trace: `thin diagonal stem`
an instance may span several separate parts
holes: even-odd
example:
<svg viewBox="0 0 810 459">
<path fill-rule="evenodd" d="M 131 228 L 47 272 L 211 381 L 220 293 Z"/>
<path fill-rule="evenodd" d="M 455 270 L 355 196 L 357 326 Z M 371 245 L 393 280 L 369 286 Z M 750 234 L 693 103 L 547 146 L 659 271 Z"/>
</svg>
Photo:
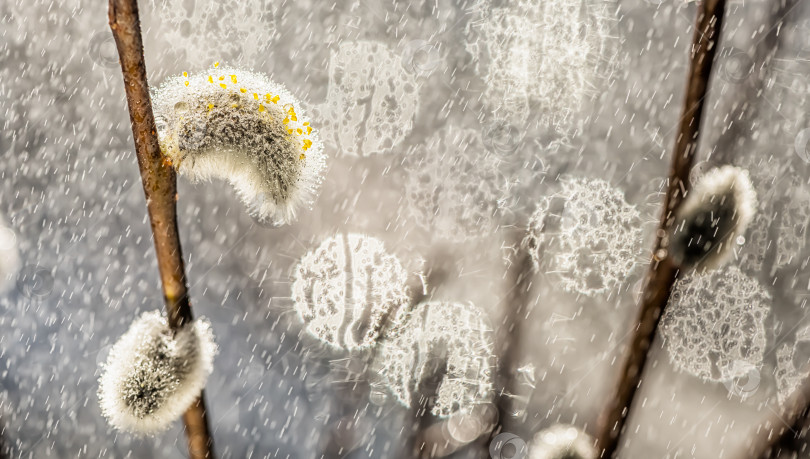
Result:
<svg viewBox="0 0 810 459">
<path fill-rule="evenodd" d="M 137 0 L 109 0 L 109 21 L 120 58 L 137 157 L 148 208 L 169 325 L 175 331 L 193 319 L 187 288 L 185 271 L 176 219 L 176 178 L 174 170 L 160 152 L 146 73 Z M 213 445 L 207 419 L 203 392 L 198 399 L 188 408 L 183 417 L 185 423 L 190 457 L 194 459 L 213 458 Z"/>
<path fill-rule="evenodd" d="M 656 240 L 637 319 L 634 324 L 629 352 L 623 364 L 618 384 L 599 419 L 597 443 L 603 458 L 610 458 L 614 456 L 642 376 L 648 353 L 664 308 L 668 302 L 672 287 L 678 275 L 679 269 L 668 252 L 668 232 L 674 221 L 676 212 L 689 188 L 689 177 L 698 144 L 702 115 L 714 58 L 718 45 L 724 10 L 725 0 L 708 0 L 698 2 L 695 32 L 690 53 L 690 68 L 683 110 L 669 174 L 668 187 L 656 236 Z"/>
</svg>

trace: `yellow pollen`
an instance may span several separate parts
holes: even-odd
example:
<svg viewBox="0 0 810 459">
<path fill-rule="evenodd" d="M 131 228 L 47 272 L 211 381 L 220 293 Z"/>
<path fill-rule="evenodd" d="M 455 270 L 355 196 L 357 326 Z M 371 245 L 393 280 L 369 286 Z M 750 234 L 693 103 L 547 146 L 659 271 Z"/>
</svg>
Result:
<svg viewBox="0 0 810 459">
<path fill-rule="evenodd" d="M 209 75 L 208 78 L 209 83 L 213 83 L 213 79 L 212 76 Z"/>
<path fill-rule="evenodd" d="M 257 100 L 259 99 L 257 98 L 259 98 L 257 93 L 253 93 L 254 99 Z"/>
<path fill-rule="evenodd" d="M 297 134 L 300 135 L 303 133 L 302 129 L 298 128 L 299 129 L 296 129 Z"/>
<path fill-rule="evenodd" d="M 224 76 L 220 76 L 218 79 L 221 81 L 224 80 Z"/>
<path fill-rule="evenodd" d="M 236 75 L 230 75 L 231 79 L 233 83 L 237 83 L 237 79 Z"/>
<path fill-rule="evenodd" d="M 277 103 L 279 101 L 280 97 L 277 95 L 276 95 L 270 100 L 274 103 Z"/>
<path fill-rule="evenodd" d="M 214 65 L 215 68 L 219 66 L 219 62 L 215 62 Z"/>
<path fill-rule="evenodd" d="M 308 135 L 311 134 L 312 130 L 313 130 L 311 126 L 307 126 L 307 133 Z"/>
<path fill-rule="evenodd" d="M 312 143 L 313 142 L 309 139 L 304 139 L 303 142 L 303 149 L 306 150 L 311 147 Z"/>
<path fill-rule="evenodd" d="M 287 129 L 288 134 L 292 134 L 293 130 L 291 129 Z"/>
<path fill-rule="evenodd" d="M 301 153 L 299 157 L 300 160 L 304 160 L 306 157 L 307 156 L 303 153 Z"/>
<path fill-rule="evenodd" d="M 260 112 L 264 112 L 265 110 L 265 109 L 264 105 L 260 104 L 258 110 Z"/>
<path fill-rule="evenodd" d="M 222 83 L 219 85 L 223 88 L 226 88 L 227 87 L 226 84 Z"/>
<path fill-rule="evenodd" d="M 213 104 L 209 103 L 208 106 L 208 110 L 211 110 L 214 106 Z"/>
<path fill-rule="evenodd" d="M 244 88 L 240 88 L 240 92 L 242 93 L 246 93 L 248 91 Z"/>
<path fill-rule="evenodd" d="M 184 82 L 185 86 L 189 86 L 189 81 L 186 81 Z"/>
<path fill-rule="evenodd" d="M 188 77 L 188 73 L 184 71 L 183 74 L 184 77 Z"/>
<path fill-rule="evenodd" d="M 288 124 L 290 120 L 288 117 L 285 117 L 283 121 L 284 124 Z"/>
</svg>

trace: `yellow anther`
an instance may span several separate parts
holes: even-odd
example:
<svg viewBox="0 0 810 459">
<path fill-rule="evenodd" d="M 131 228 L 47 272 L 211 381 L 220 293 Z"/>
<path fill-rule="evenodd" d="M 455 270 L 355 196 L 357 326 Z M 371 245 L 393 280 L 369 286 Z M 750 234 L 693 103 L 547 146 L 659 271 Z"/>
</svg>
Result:
<svg viewBox="0 0 810 459">
<path fill-rule="evenodd" d="M 303 133 L 302 129 L 298 128 L 299 129 L 296 129 L 297 134 L 300 135 Z"/>
<path fill-rule="evenodd" d="M 213 79 L 212 76 L 209 75 L 208 78 L 209 83 L 213 83 Z"/>
<path fill-rule="evenodd" d="M 220 76 L 218 79 L 221 81 L 224 80 L 224 76 Z"/>
<path fill-rule="evenodd" d="M 253 93 L 254 99 L 256 100 L 260 99 L 259 98 L 257 93 Z"/>
<path fill-rule="evenodd" d="M 265 105 L 260 104 L 258 110 L 260 112 L 264 112 L 266 110 L 264 106 Z"/>
<path fill-rule="evenodd" d="M 242 93 L 246 93 L 248 91 L 244 88 L 240 88 L 240 92 Z"/>
<path fill-rule="evenodd" d="M 299 156 L 299 160 L 304 160 L 306 157 L 307 156 L 303 153 L 302 152 Z"/>
<path fill-rule="evenodd" d="M 287 129 L 287 133 L 290 134 L 292 134 L 293 130 L 291 129 Z"/>
<path fill-rule="evenodd" d="M 305 122 L 304 121 L 303 126 L 309 126 L 310 124 L 310 122 Z"/>
<path fill-rule="evenodd" d="M 309 139 L 304 139 L 303 142 L 303 149 L 306 150 L 311 147 L 312 143 L 313 142 Z"/>
<path fill-rule="evenodd" d="M 283 123 L 285 124 L 288 124 L 290 120 L 288 117 L 286 117 L 283 119 Z"/>
<path fill-rule="evenodd" d="M 185 86 L 189 86 L 190 82 L 189 84 L 189 81 L 186 81 L 184 82 Z"/>
<path fill-rule="evenodd" d="M 219 62 L 215 62 L 214 65 L 215 68 L 219 66 Z"/>
<path fill-rule="evenodd" d="M 307 135 L 311 134 L 312 130 L 313 130 L 311 126 L 307 126 Z"/>
<path fill-rule="evenodd" d="M 214 105 L 211 103 L 209 103 L 208 106 L 208 110 L 209 110 L 213 109 Z"/>
<path fill-rule="evenodd" d="M 223 88 L 226 88 L 227 87 L 226 84 L 222 83 L 219 85 Z"/>
<path fill-rule="evenodd" d="M 277 103 L 279 101 L 280 97 L 277 95 L 276 95 L 270 100 L 274 103 Z"/>
<path fill-rule="evenodd" d="M 231 80 L 233 83 L 237 83 L 237 79 L 236 75 L 230 75 Z"/>
<path fill-rule="evenodd" d="M 184 71 L 183 74 L 184 77 L 188 77 L 188 73 Z"/>
</svg>

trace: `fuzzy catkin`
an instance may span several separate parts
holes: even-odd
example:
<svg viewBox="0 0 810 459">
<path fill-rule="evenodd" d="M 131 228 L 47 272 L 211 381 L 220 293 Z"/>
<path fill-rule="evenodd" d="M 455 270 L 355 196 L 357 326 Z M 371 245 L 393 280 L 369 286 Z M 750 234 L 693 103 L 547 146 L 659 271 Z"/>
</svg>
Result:
<svg viewBox="0 0 810 459">
<path fill-rule="evenodd" d="M 293 221 L 299 208 L 311 206 L 322 181 L 325 159 L 322 143 L 296 99 L 282 86 L 274 83 L 262 75 L 244 70 L 217 66 L 192 76 L 186 73 L 168 79 L 153 95 L 160 148 L 179 173 L 194 182 L 206 181 L 216 178 L 228 180 L 252 214 L 262 221 L 283 224 Z"/>
<path fill-rule="evenodd" d="M 679 209 L 671 233 L 670 251 L 675 261 L 683 268 L 699 268 L 714 269 L 726 263 L 733 253 L 733 244 L 737 237 L 743 234 L 754 216 L 757 205 L 757 199 L 747 171 L 733 166 L 723 166 L 712 170 L 702 177 L 695 187 L 688 195 Z"/>
<path fill-rule="evenodd" d="M 212 363 L 217 350 L 209 322 L 204 319 L 197 319 L 173 333 L 159 311 L 146 312 L 134 321 L 130 328 L 111 349 L 99 381 L 99 394 L 101 410 L 112 426 L 118 429 L 138 434 L 151 434 L 165 429 L 186 410 L 199 395 L 212 369 Z"/>
<path fill-rule="evenodd" d="M 539 432 L 535 437 L 529 449 L 530 453 L 530 459 L 597 459 L 597 453 L 593 439 L 585 433 L 574 426 L 563 424 L 557 424 Z"/>
</svg>

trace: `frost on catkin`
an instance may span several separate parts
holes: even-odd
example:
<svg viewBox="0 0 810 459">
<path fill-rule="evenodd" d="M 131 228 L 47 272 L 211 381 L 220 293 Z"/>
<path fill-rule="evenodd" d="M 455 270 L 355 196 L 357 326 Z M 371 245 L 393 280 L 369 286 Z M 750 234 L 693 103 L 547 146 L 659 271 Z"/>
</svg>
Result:
<svg viewBox="0 0 810 459">
<path fill-rule="evenodd" d="M 694 271 L 678 280 L 661 320 L 660 331 L 671 362 L 676 367 L 704 380 L 715 381 L 727 381 L 747 375 L 750 370 L 761 366 L 766 342 L 765 321 L 770 305 L 770 295 L 757 281 L 745 275 L 735 266 L 709 271 Z"/>
<path fill-rule="evenodd" d="M 480 130 L 447 128 L 433 135 L 425 144 L 413 148 L 403 157 L 402 166 L 407 175 L 405 193 L 408 204 L 406 210 L 415 222 L 430 232 L 436 238 L 460 242 L 466 239 L 486 236 L 497 228 L 496 218 L 501 208 L 501 201 L 509 194 L 506 180 L 499 171 L 502 161 L 490 152 L 482 142 Z"/>
<path fill-rule="evenodd" d="M 493 391 L 494 354 L 492 333 L 483 312 L 472 304 L 433 301 L 420 304 L 409 314 L 399 316 L 398 320 L 390 326 L 380 344 L 371 370 L 380 378 L 374 385 L 380 386 L 402 404 L 409 407 L 416 403 L 423 403 L 418 396 L 435 392 L 431 410 L 434 415 L 444 417 L 459 413 L 470 413 L 475 406 L 491 402 Z M 439 376 L 438 388 L 431 386 Z"/>
<path fill-rule="evenodd" d="M 100 378 L 99 396 L 102 413 L 115 428 L 133 433 L 146 434 L 164 430 L 187 409 L 200 394 L 211 371 L 213 359 L 217 349 L 209 322 L 203 319 L 196 319 L 173 334 L 166 321 L 159 311 L 146 312 L 135 320 L 129 329 L 112 348 Z"/>
<path fill-rule="evenodd" d="M 368 348 L 375 343 L 383 326 L 404 310 L 411 296 L 406 285 L 408 274 L 398 259 L 386 251 L 382 241 L 366 235 L 349 233 L 338 235 L 325 240 L 315 249 L 303 256 L 295 270 L 292 288 L 292 295 L 295 309 L 305 326 L 307 333 L 331 347 L 346 350 L 359 350 Z"/>
<path fill-rule="evenodd" d="M 5 222 L 0 218 L 0 294 L 6 292 L 13 283 L 14 278 L 20 270 L 21 264 L 16 235 L 14 231 L 10 228 L 5 226 Z"/>
<path fill-rule="evenodd" d="M 486 84 L 483 98 L 503 120 L 514 123 L 524 120 L 528 115 L 531 107 L 537 107 L 541 124 L 556 130 L 563 138 L 571 132 L 573 119 L 585 97 L 597 93 L 600 81 L 608 76 L 615 45 L 611 30 L 615 22 L 614 13 L 616 6 L 613 1 L 599 0 L 572 1 L 568 0 L 517 0 L 504 7 L 492 8 L 489 1 L 482 1 L 477 8 L 473 29 L 478 33 L 477 41 L 467 45 L 482 62 L 488 62 L 485 78 Z"/>
<path fill-rule="evenodd" d="M 341 42 L 337 50 L 331 53 L 329 67 L 329 87 L 325 103 L 319 107 L 325 140 L 336 147 L 341 154 L 356 156 L 367 156 L 391 152 L 412 130 L 414 119 L 419 107 L 418 86 L 414 73 L 403 71 L 401 63 L 402 57 L 383 43 L 369 41 Z"/>
<path fill-rule="evenodd" d="M 590 296 L 617 291 L 637 265 L 641 263 L 642 225 L 639 211 L 625 201 L 623 193 L 604 180 L 567 177 L 561 179 L 561 189 L 555 194 L 541 198 L 529 223 L 526 244 L 532 256 L 536 267 L 556 278 L 560 287 L 566 291 Z"/>
<path fill-rule="evenodd" d="M 676 263 L 685 268 L 695 267 L 712 269 L 722 265 L 732 256 L 735 240 L 742 235 L 754 216 L 757 206 L 756 195 L 746 170 L 731 166 L 724 166 L 712 170 L 702 177 L 695 187 L 687 196 L 679 209 L 672 229 L 671 252 Z"/>
<path fill-rule="evenodd" d="M 564 424 L 558 424 L 539 432 L 534 438 L 529 448 L 530 455 L 530 459 L 595 459 L 598 457 L 596 449 L 594 446 L 594 440 L 584 432 L 573 426 Z"/>
<path fill-rule="evenodd" d="M 244 203 L 258 219 L 279 224 L 293 222 L 299 207 L 310 207 L 321 184 L 325 161 L 322 144 L 299 103 L 283 86 L 275 84 L 262 75 L 248 71 L 218 67 L 193 75 L 184 74 L 170 78 L 154 94 L 155 117 L 162 151 L 182 175 L 195 182 L 217 178 L 229 180 Z"/>
</svg>

